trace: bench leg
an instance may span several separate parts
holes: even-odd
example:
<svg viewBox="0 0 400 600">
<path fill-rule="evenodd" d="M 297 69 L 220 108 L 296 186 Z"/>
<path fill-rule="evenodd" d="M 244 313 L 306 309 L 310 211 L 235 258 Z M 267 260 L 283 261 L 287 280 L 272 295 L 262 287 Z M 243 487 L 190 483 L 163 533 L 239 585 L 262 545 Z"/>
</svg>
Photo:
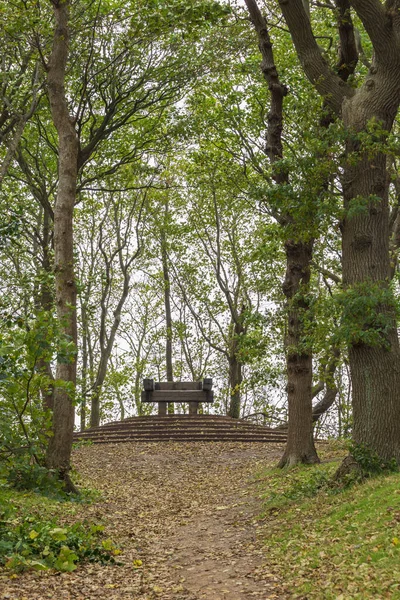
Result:
<svg viewBox="0 0 400 600">
<path fill-rule="evenodd" d="M 198 403 L 196 402 L 189 402 L 189 415 L 197 415 L 198 413 Z"/>
<path fill-rule="evenodd" d="M 161 416 L 166 416 L 167 414 L 167 403 L 165 402 L 159 402 L 158 405 L 158 415 Z"/>
</svg>

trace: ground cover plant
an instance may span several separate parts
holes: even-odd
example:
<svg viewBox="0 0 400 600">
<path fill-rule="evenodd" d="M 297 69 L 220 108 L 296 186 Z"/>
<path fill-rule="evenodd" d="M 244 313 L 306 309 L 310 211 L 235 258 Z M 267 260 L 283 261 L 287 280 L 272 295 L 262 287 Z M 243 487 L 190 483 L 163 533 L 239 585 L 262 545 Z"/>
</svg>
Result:
<svg viewBox="0 0 400 600">
<path fill-rule="evenodd" d="M 0 483 L 0 567 L 4 567 L 5 572 L 11 575 L 30 569 L 44 571 L 51 569 L 62 572 L 73 572 L 77 567 L 77 563 L 84 561 L 97 562 L 105 564 L 114 564 L 120 551 L 111 540 L 104 537 L 104 524 L 75 520 L 76 506 L 68 499 L 59 495 L 47 497 L 32 490 L 17 490 L 5 483 Z"/>
<path fill-rule="evenodd" d="M 327 600 L 357 600 L 367 598 L 400 598 L 400 474 L 388 471 L 384 473 L 347 486 L 332 484 L 332 479 L 340 462 L 340 458 L 328 453 L 329 459 L 321 465 L 295 468 L 289 471 L 268 470 L 261 473 L 259 482 L 264 502 L 263 518 L 265 526 L 264 535 L 268 568 L 284 579 L 292 598 L 323 598 Z"/>
</svg>

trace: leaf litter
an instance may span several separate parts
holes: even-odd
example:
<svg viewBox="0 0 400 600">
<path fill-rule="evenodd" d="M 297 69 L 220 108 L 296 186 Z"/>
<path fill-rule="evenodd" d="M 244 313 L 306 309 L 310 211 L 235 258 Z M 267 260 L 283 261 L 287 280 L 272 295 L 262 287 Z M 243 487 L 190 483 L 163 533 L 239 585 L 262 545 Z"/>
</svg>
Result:
<svg viewBox="0 0 400 600">
<path fill-rule="evenodd" d="M 76 449 L 73 456 L 74 466 L 82 478 L 83 485 L 101 491 L 101 499 L 90 505 L 74 506 L 74 518 L 105 525 L 105 534 L 120 546 L 119 567 L 87 563 L 82 565 L 73 573 L 29 572 L 16 576 L 0 576 L 0 598 L 10 600 L 93 600 L 97 599 L 120 600 L 124 599 L 147 600 L 262 600 L 287 598 L 283 585 L 276 574 L 266 568 L 262 541 L 257 534 L 258 527 L 257 516 L 261 509 L 260 501 L 250 488 L 250 479 L 262 465 L 276 462 L 282 451 L 282 445 L 275 444 L 216 442 L 205 443 L 154 442 L 94 445 Z"/>
</svg>

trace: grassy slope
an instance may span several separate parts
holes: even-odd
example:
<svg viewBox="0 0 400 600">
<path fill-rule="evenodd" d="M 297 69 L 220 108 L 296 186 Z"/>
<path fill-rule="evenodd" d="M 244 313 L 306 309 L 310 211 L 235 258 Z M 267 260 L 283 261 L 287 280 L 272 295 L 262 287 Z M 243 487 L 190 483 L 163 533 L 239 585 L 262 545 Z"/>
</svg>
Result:
<svg viewBox="0 0 400 600">
<path fill-rule="evenodd" d="M 400 473 L 393 474 L 372 479 L 342 491 L 329 488 L 324 484 L 337 468 L 339 461 L 332 461 L 318 466 L 297 468 L 289 471 L 270 470 L 261 474 L 259 483 L 264 501 L 265 512 L 262 517 L 265 527 L 264 534 L 268 563 L 287 583 L 287 589 L 293 598 L 337 600 L 376 599 L 385 598 L 400 599 Z"/>
</svg>

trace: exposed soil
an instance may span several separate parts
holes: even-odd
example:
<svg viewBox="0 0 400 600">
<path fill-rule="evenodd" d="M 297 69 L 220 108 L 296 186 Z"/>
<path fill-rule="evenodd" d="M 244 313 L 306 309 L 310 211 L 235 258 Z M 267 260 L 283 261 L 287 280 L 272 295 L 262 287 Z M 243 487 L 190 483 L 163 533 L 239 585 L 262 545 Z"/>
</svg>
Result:
<svg viewBox="0 0 400 600">
<path fill-rule="evenodd" d="M 74 463 L 82 477 L 84 485 L 101 490 L 102 499 L 94 504 L 78 507 L 76 518 L 106 524 L 106 534 L 122 547 L 121 566 L 83 565 L 71 574 L 28 573 L 7 581 L 0 597 L 12 600 L 66 599 L 83 600 L 99 599 L 172 600 L 265 600 L 269 598 L 288 598 L 279 581 L 266 567 L 267 558 L 264 554 L 262 541 L 257 534 L 260 503 L 254 496 L 254 486 L 250 484 L 261 464 L 276 463 L 282 452 L 282 446 L 275 444 L 243 443 L 179 443 L 166 442 L 162 443 L 132 443 L 84 447 L 74 452 Z"/>
</svg>

